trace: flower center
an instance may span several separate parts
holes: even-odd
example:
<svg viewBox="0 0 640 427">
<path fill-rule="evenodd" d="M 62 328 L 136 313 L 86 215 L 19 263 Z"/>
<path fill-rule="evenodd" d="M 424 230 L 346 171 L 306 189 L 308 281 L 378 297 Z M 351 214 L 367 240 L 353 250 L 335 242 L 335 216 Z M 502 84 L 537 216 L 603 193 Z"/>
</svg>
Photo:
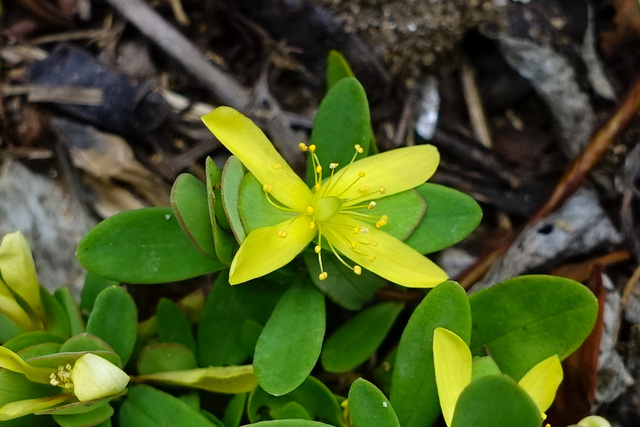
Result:
<svg viewBox="0 0 640 427">
<path fill-rule="evenodd" d="M 315 217 L 316 221 L 321 223 L 327 221 L 341 211 L 342 205 L 342 200 L 335 196 L 329 196 L 327 197 L 323 197 L 319 199 L 314 202 L 312 211 Z"/>
<path fill-rule="evenodd" d="M 51 373 L 50 378 L 50 384 L 54 386 L 58 386 L 63 388 L 68 392 L 73 389 L 73 383 L 71 379 L 71 373 L 72 367 L 69 363 L 64 366 L 59 366 L 57 372 Z"/>
</svg>

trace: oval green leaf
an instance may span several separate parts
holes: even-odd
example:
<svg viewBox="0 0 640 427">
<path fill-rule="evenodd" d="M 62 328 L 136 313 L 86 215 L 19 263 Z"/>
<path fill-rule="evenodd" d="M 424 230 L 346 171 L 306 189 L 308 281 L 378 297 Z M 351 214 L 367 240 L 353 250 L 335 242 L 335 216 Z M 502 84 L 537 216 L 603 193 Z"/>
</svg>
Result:
<svg viewBox="0 0 640 427">
<path fill-rule="evenodd" d="M 403 427 L 420 427 L 432 425 L 440 414 L 440 406 L 436 387 L 433 357 L 433 334 L 436 327 L 442 327 L 455 333 L 468 343 L 471 335 L 471 315 L 467 295 L 460 285 L 451 281 L 446 281 L 432 289 L 414 311 L 401 337 L 393 370 L 390 395 L 390 400 Z"/>
<path fill-rule="evenodd" d="M 255 349 L 254 364 L 257 378 L 262 388 L 271 394 L 278 396 L 288 393 L 298 387 L 307 377 L 315 365 L 320 354 L 325 328 L 325 312 L 324 295 L 309 283 L 302 283 L 291 287 L 282 297 L 274 309 L 261 334 Z"/>
<path fill-rule="evenodd" d="M 344 78 L 350 77 L 354 77 L 354 74 L 350 66 L 342 54 L 332 49 L 328 54 L 326 72 L 326 78 L 327 90 L 330 90 L 336 83 Z"/>
<path fill-rule="evenodd" d="M 476 228 L 482 217 L 482 211 L 478 204 L 470 197 L 454 189 L 431 183 L 425 183 L 415 189 L 427 203 L 427 208 L 424 216 L 417 227 L 410 236 L 404 242 L 423 254 L 431 253 L 453 245 L 463 239 Z"/>
<path fill-rule="evenodd" d="M 87 314 L 91 312 L 98 294 L 105 289 L 112 286 L 119 286 L 119 282 L 104 278 L 91 272 L 87 272 L 80 296 L 80 309 Z"/>
<path fill-rule="evenodd" d="M 389 401 L 386 397 L 376 386 L 360 377 L 351 386 L 348 396 L 349 411 L 355 427 L 400 427 L 399 421 Z"/>
<path fill-rule="evenodd" d="M 177 177 L 172 187 L 170 198 L 171 207 L 183 231 L 195 246 L 202 254 L 211 259 L 217 260 L 211 224 L 209 214 L 207 192 L 205 184 L 191 174 L 184 173 Z"/>
<path fill-rule="evenodd" d="M 279 415 L 285 415 L 283 408 L 292 402 L 296 402 L 299 406 L 303 408 L 312 419 L 328 423 L 331 425 L 342 427 L 345 425 L 343 420 L 342 409 L 333 393 L 321 382 L 313 377 L 308 377 L 299 387 L 287 394 L 280 396 L 274 396 L 268 393 L 259 387 L 250 394 L 247 406 L 247 414 L 251 422 L 256 423 L 267 418 L 275 418 Z"/>
<path fill-rule="evenodd" d="M 106 289 L 99 294 L 95 302 L 94 308 L 87 322 L 87 332 L 96 336 L 104 340 L 116 352 L 125 366 L 131 355 L 136 341 L 137 333 L 137 308 L 132 298 L 123 288 L 117 287 L 112 287 Z"/>
<path fill-rule="evenodd" d="M 216 271 L 225 267 L 219 260 L 207 258 L 194 246 L 182 230 L 175 216 L 170 208 L 146 208 L 120 213 L 103 221 L 86 234 L 79 244 L 75 254 L 84 268 L 102 277 L 121 282 L 141 284 L 160 283 L 183 280 Z"/>
<path fill-rule="evenodd" d="M 72 336 L 86 332 L 85 331 L 85 323 L 79 308 L 74 297 L 68 287 L 61 287 L 55 290 L 54 295 L 57 300 L 61 305 L 65 312 L 66 312 L 70 327 L 70 335 Z"/>
<path fill-rule="evenodd" d="M 18 352 L 25 348 L 44 343 L 55 343 L 62 344 L 65 340 L 61 337 L 45 331 L 31 331 L 19 335 L 6 342 L 3 346 L 14 352 Z"/>
<path fill-rule="evenodd" d="M 589 334 L 596 320 L 598 308 L 597 300 L 588 288 L 572 280 L 558 277 L 541 275 L 532 275 L 513 278 L 469 296 L 473 321 L 473 331 L 470 348 L 474 355 L 483 356 L 488 352 L 504 373 L 518 380 L 537 363 L 555 354 L 564 359 L 576 349 Z"/>
<path fill-rule="evenodd" d="M 243 338 L 243 329 L 246 321 L 251 320 L 261 325 L 265 324 L 278 301 L 287 288 L 281 284 L 262 278 L 243 285 L 231 286 L 228 281 L 228 269 L 220 273 L 206 301 L 197 333 L 198 362 L 200 366 L 209 366 L 232 365 L 243 363 L 253 355 L 254 347 L 247 348 Z"/>
<path fill-rule="evenodd" d="M 77 414 L 62 415 L 54 414 L 53 415 L 54 420 L 62 427 L 80 427 L 95 426 L 111 418 L 114 412 L 113 406 L 106 404 L 105 405 L 101 405 L 88 412 Z"/>
<path fill-rule="evenodd" d="M 140 353 L 137 359 L 137 370 L 140 375 L 147 375 L 161 372 L 178 371 L 198 368 L 196 358 L 192 351 L 183 345 L 175 343 L 156 343 L 145 347 Z"/>
<path fill-rule="evenodd" d="M 139 385 L 130 388 L 127 398 L 120 408 L 118 419 L 120 427 L 155 427 L 159 426 L 170 427 L 210 427 L 215 426 L 205 416 L 192 409 L 178 398 L 149 386 Z"/>
<path fill-rule="evenodd" d="M 181 344 L 190 350 L 194 355 L 196 351 L 196 346 L 191 327 L 189 321 L 185 315 L 175 303 L 167 298 L 162 298 L 159 303 L 156 314 L 156 319 L 159 338 L 162 343 L 177 343 Z"/>
<path fill-rule="evenodd" d="M 505 376 L 485 376 L 473 381 L 463 390 L 458 399 L 452 422 L 452 427 L 539 427 L 542 423 L 540 413 L 536 406 L 523 389 L 518 386 L 514 381 Z"/>
<path fill-rule="evenodd" d="M 356 152 L 354 146 L 359 143 L 365 153 L 368 153 L 371 140 L 371 128 L 369 107 L 365 91 L 361 84 L 353 77 L 347 77 L 339 80 L 329 91 L 323 100 L 316 115 L 310 140 L 311 144 L 317 145 L 316 154 L 321 165 L 324 169 L 323 177 L 328 177 L 331 171 L 328 167 L 330 163 L 339 163 L 337 170 L 349 164 Z M 311 187 L 314 183 L 311 167 L 311 160 L 309 157 L 308 164 L 307 182 Z M 358 158 L 362 158 L 365 154 L 361 154 Z"/>
<path fill-rule="evenodd" d="M 321 356 L 322 365 L 328 372 L 343 372 L 353 369 L 368 359 L 377 349 L 383 341 L 398 315 L 403 310 L 403 304 L 390 302 L 380 304 L 369 308 L 359 313 L 347 321 L 326 340 Z"/>
<path fill-rule="evenodd" d="M 69 318 L 65 310 L 55 297 L 42 287 L 40 287 L 40 293 L 45 313 L 44 323 L 45 329 L 54 334 L 66 339 L 70 336 L 70 329 Z"/>
<path fill-rule="evenodd" d="M 232 231 L 237 241 L 241 244 L 246 237 L 246 233 L 243 227 L 238 210 L 238 204 L 240 188 L 243 179 L 246 172 L 244 167 L 240 161 L 235 156 L 231 156 L 228 160 L 223 170 L 221 185 L 222 204 Z"/>
</svg>

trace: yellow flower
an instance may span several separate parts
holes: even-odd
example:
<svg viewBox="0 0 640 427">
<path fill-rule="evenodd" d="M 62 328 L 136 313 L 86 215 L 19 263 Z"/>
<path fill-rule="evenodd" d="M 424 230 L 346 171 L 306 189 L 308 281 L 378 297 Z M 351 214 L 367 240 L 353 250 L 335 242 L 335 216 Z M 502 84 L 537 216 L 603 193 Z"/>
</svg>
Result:
<svg viewBox="0 0 640 427">
<path fill-rule="evenodd" d="M 28 243 L 20 232 L 14 232 L 4 236 L 0 245 L 0 311 L 22 329 L 28 331 L 42 329 L 42 320 L 45 316 L 44 310 L 40 294 L 40 289 L 33 259 Z M 21 299 L 22 304 L 16 300 L 16 296 Z"/>
<path fill-rule="evenodd" d="M 444 328 L 435 328 L 433 342 L 434 369 L 440 404 L 446 424 L 450 426 L 452 421 L 457 400 L 465 387 L 472 381 L 472 355 L 467 345 L 458 335 Z M 518 383 L 527 393 L 536 405 L 544 419 L 544 412 L 550 407 L 563 377 L 563 372 L 558 355 L 553 355 L 537 364 L 522 377 Z"/>
<path fill-rule="evenodd" d="M 0 368 L 24 375 L 31 382 L 50 385 L 60 389 L 60 393 L 8 402 L 4 402 L 0 408 L 0 421 L 8 420 L 51 408 L 64 402 L 71 401 L 87 402 L 117 395 L 123 391 L 129 382 L 129 376 L 115 365 L 103 358 L 91 353 L 82 354 L 73 364 L 69 363 L 56 369 L 33 366 L 26 362 L 17 354 L 5 347 L 0 347 Z"/>
<path fill-rule="evenodd" d="M 327 247 L 357 275 L 365 268 L 393 282 L 410 287 L 431 287 L 447 279 L 446 273 L 425 257 L 396 238 L 381 230 L 390 219 L 385 214 L 365 214 L 356 210 L 368 207 L 374 213 L 377 199 L 411 189 L 425 182 L 434 173 L 440 158 L 435 147 L 428 145 L 401 148 L 352 162 L 335 173 L 338 164 L 320 165 L 315 154 L 315 146 L 301 145 L 301 150 L 309 152 L 314 162 L 316 183 L 312 191 L 288 165 L 262 132 L 251 120 L 230 107 L 221 107 L 202 117 L 203 121 L 213 134 L 242 162 L 261 184 L 268 200 L 288 215 L 288 219 L 278 224 L 251 230 L 234 257 L 230 270 L 230 284 L 237 284 L 265 275 L 289 263 L 315 239 L 320 266 L 319 280 L 327 279 L 327 275 L 322 266 L 322 246 Z M 331 177 L 322 181 L 322 167 L 331 169 Z M 363 151 L 356 145 L 354 159 Z M 352 266 L 344 260 L 343 256 L 356 263 Z"/>
</svg>

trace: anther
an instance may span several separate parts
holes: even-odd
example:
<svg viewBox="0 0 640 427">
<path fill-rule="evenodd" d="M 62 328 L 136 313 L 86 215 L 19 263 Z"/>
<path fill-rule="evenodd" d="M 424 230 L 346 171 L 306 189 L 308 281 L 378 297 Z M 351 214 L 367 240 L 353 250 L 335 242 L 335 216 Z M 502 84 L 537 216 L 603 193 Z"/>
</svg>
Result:
<svg viewBox="0 0 640 427">
<path fill-rule="evenodd" d="M 277 234 L 278 237 L 282 238 L 286 238 L 288 234 L 285 230 L 279 230 Z"/>
<path fill-rule="evenodd" d="M 272 190 L 272 186 L 268 184 L 264 184 L 263 187 L 263 191 L 266 193 L 270 193 Z"/>
<path fill-rule="evenodd" d="M 319 183 L 315 183 L 314 188 L 316 191 L 319 190 L 320 190 L 321 186 L 322 185 L 318 182 Z"/>
<path fill-rule="evenodd" d="M 299 147 L 300 151 L 305 152 L 309 150 L 309 148 L 305 143 L 301 142 L 298 145 L 298 149 Z"/>
<path fill-rule="evenodd" d="M 313 207 L 312 206 L 308 206 L 306 209 L 306 210 L 308 214 L 312 214 L 314 211 Z"/>
<path fill-rule="evenodd" d="M 370 230 L 366 227 L 360 227 L 360 233 L 368 233 L 369 231 Z"/>
<path fill-rule="evenodd" d="M 315 253 L 319 254 L 321 251 L 321 247 L 320 245 L 316 245 L 314 248 Z"/>
<path fill-rule="evenodd" d="M 352 249 L 356 249 L 357 247 L 357 243 L 354 241 L 351 242 L 351 247 Z"/>
<path fill-rule="evenodd" d="M 315 222 L 311 221 L 309 224 L 309 229 L 311 229 L 315 228 Z"/>
<path fill-rule="evenodd" d="M 363 171 L 359 171 L 358 174 L 359 177 L 361 178 L 365 176 L 367 174 Z"/>
<path fill-rule="evenodd" d="M 360 154 L 362 154 L 364 150 L 363 149 L 360 144 L 355 144 L 355 146 L 354 146 L 356 151 Z"/>
<path fill-rule="evenodd" d="M 282 169 L 282 165 L 279 163 L 275 163 L 273 166 L 274 169 Z"/>
<path fill-rule="evenodd" d="M 328 276 L 328 273 L 326 272 L 321 272 L 318 277 L 320 281 L 326 280 Z"/>
<path fill-rule="evenodd" d="M 320 174 L 322 171 L 322 166 L 318 165 L 316 168 L 316 173 Z"/>
<path fill-rule="evenodd" d="M 362 271 L 362 269 L 359 265 L 355 265 L 353 268 L 354 273 L 357 275 L 361 275 Z"/>
<path fill-rule="evenodd" d="M 354 234 L 356 234 L 360 233 L 361 227 L 355 227 L 354 230 Z"/>
<path fill-rule="evenodd" d="M 368 192 L 369 191 L 369 187 L 367 186 L 363 186 L 359 187 L 358 191 L 364 193 Z"/>
<path fill-rule="evenodd" d="M 377 256 L 377 254 L 372 254 L 369 259 L 372 262 L 376 260 Z"/>
<path fill-rule="evenodd" d="M 381 186 L 378 191 L 379 191 L 380 194 L 385 194 L 386 192 L 386 188 L 382 186 Z"/>
<path fill-rule="evenodd" d="M 368 209 L 370 209 L 370 210 L 374 208 L 376 206 L 376 202 L 375 201 L 371 201 L 368 205 Z"/>
<path fill-rule="evenodd" d="M 312 153 L 314 153 L 316 149 L 316 145 L 312 145 L 314 144 L 308 146 L 308 151 Z"/>
<path fill-rule="evenodd" d="M 334 169 L 335 169 L 340 165 L 337 163 L 330 163 L 329 166 L 329 168 L 333 170 Z"/>
<path fill-rule="evenodd" d="M 376 247 L 378 246 L 378 242 L 374 240 L 372 240 L 368 243 L 372 246 Z"/>
</svg>

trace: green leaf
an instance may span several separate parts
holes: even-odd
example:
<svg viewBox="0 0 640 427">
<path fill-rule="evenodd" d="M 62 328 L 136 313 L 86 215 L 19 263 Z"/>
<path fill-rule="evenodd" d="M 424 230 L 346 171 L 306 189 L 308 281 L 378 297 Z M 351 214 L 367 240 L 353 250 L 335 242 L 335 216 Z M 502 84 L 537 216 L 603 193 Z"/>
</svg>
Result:
<svg viewBox="0 0 640 427">
<path fill-rule="evenodd" d="M 353 77 L 348 77 L 340 80 L 331 88 L 323 100 L 316 115 L 310 140 L 311 144 L 317 145 L 316 154 L 323 169 L 323 178 L 330 175 L 329 163 L 339 163 L 335 171 L 349 164 L 356 152 L 354 146 L 359 143 L 365 153 L 368 153 L 371 140 L 371 128 L 369 108 L 365 91 L 361 84 Z M 307 170 L 307 181 L 310 186 L 314 184 L 310 157 Z M 363 158 L 363 154 L 357 158 Z"/>
<path fill-rule="evenodd" d="M 266 278 L 261 278 L 246 284 L 231 286 L 228 282 L 228 270 L 220 273 L 206 301 L 197 333 L 198 362 L 200 366 L 208 366 L 233 365 L 243 363 L 253 355 L 253 348 L 247 349 L 242 337 L 243 327 L 246 320 L 251 320 L 260 324 L 265 324 L 275 306 L 287 287 Z"/>
<path fill-rule="evenodd" d="M 177 343 L 181 344 L 190 350 L 194 355 L 196 352 L 196 346 L 190 323 L 184 314 L 176 304 L 167 298 L 162 298 L 159 303 L 156 314 L 156 318 L 159 338 L 162 343 Z"/>
<path fill-rule="evenodd" d="M 312 420 L 311 416 L 302 405 L 294 401 L 292 401 L 287 403 L 280 408 L 274 409 L 273 414 L 275 419 L 293 419 Z"/>
<path fill-rule="evenodd" d="M 87 322 L 87 332 L 97 336 L 107 342 L 120 357 L 123 364 L 125 366 L 132 353 L 136 341 L 137 331 L 137 308 L 131 296 L 123 289 L 119 287 L 112 287 L 106 289 L 99 294 L 95 302 L 95 306 Z"/>
<path fill-rule="evenodd" d="M 238 205 L 238 210 L 244 229 L 247 233 L 255 229 L 280 223 L 292 217 L 292 213 L 277 208 L 270 203 L 267 199 L 261 185 L 255 177 L 248 172 L 243 178 L 240 189 Z"/>
<path fill-rule="evenodd" d="M 208 367 L 177 371 L 158 372 L 156 373 L 134 377 L 132 381 L 139 382 L 151 382 L 163 385 L 168 385 L 195 388 L 212 392 L 232 394 L 243 393 L 256 389 L 257 383 L 251 364 L 242 366 Z"/>
<path fill-rule="evenodd" d="M 598 304 L 594 295 L 583 284 L 564 278 L 541 275 L 532 275 L 513 278 L 469 296 L 473 321 L 473 331 L 470 348 L 474 355 L 483 356 L 488 352 L 504 373 L 518 380 L 530 369 L 539 362 L 555 354 L 564 359 L 576 349 L 591 332 L 597 316 Z"/>
<path fill-rule="evenodd" d="M 94 426 L 111 418 L 115 410 L 108 403 L 97 407 L 91 411 L 79 414 L 61 415 L 54 414 L 53 417 L 56 422 L 62 427 L 83 427 Z"/>
<path fill-rule="evenodd" d="M 113 354 L 105 358 L 121 368 L 123 367 L 122 361 L 121 361 L 119 356 L 114 352 L 110 345 L 100 338 L 94 335 L 87 333 L 83 333 L 72 337 L 63 343 L 60 349 L 60 352 L 72 353 L 81 352 L 108 352 Z"/>
<path fill-rule="evenodd" d="M 384 214 L 388 216 L 388 223 L 384 227 L 385 232 L 401 240 L 406 240 L 416 229 L 421 223 L 427 209 L 427 205 L 424 200 L 416 190 L 409 190 L 403 192 L 381 198 L 376 200 L 376 206 L 371 211 L 366 207 L 354 211 L 369 215 L 380 215 Z"/>
<path fill-rule="evenodd" d="M 104 278 L 89 271 L 86 275 L 80 298 L 80 309 L 88 313 L 92 312 L 95 300 L 100 292 L 105 289 L 112 286 L 119 286 L 119 282 Z"/>
<path fill-rule="evenodd" d="M 62 287 L 55 290 L 54 295 L 58 302 L 60 303 L 67 315 L 70 327 L 70 335 L 73 336 L 85 332 L 85 324 L 77 304 L 74 297 L 71 293 L 68 287 Z"/>
<path fill-rule="evenodd" d="M 328 273 L 326 280 L 319 280 L 320 268 L 317 254 L 311 251 L 304 251 L 303 257 L 314 285 L 324 292 L 331 300 L 345 308 L 351 310 L 359 310 L 373 295 L 383 284 L 383 279 L 367 270 L 363 269 L 361 275 L 356 275 L 352 270 L 345 266 L 331 253 L 323 257 L 323 263 L 324 271 Z"/>
<path fill-rule="evenodd" d="M 285 420 L 280 420 L 264 421 L 252 424 L 250 426 L 269 427 L 334 427 L 331 425 L 320 422 L 297 419 L 289 419 Z"/>
<path fill-rule="evenodd" d="M 0 369 L 0 384 L 3 384 L 0 388 L 0 407 L 7 403 L 27 399 L 51 396 L 60 394 L 60 388 L 45 384 L 36 383 L 27 379 L 24 375 L 10 371 L 7 369 Z"/>
<path fill-rule="evenodd" d="M 342 54 L 332 49 L 329 53 L 327 60 L 326 77 L 327 90 L 330 90 L 336 83 L 344 78 L 350 77 L 354 77 L 354 74 L 350 66 Z"/>
<path fill-rule="evenodd" d="M 42 287 L 40 287 L 40 293 L 45 312 L 45 320 L 44 318 L 45 327 L 48 331 L 63 338 L 69 337 L 70 331 L 69 317 L 68 317 L 67 313 L 58 301 L 58 300 Z"/>
<path fill-rule="evenodd" d="M 127 398 L 120 408 L 118 420 L 121 427 L 155 427 L 159 426 L 168 427 L 213 427 L 213 423 L 207 420 L 205 416 L 192 409 L 178 398 L 149 386 L 139 385 L 130 388 Z"/>
<path fill-rule="evenodd" d="M 401 337 L 394 366 L 391 385 L 390 400 L 403 427 L 420 427 L 432 425 L 440 414 L 440 406 L 436 387 L 433 357 L 433 335 L 435 328 L 442 327 L 455 333 L 468 343 L 471 332 L 471 315 L 467 295 L 460 285 L 451 281 L 446 281 L 432 289 L 414 311 Z"/>
<path fill-rule="evenodd" d="M 137 359 L 137 370 L 140 375 L 147 375 L 162 372 L 166 372 L 193 369 L 197 368 L 197 362 L 195 356 L 192 351 L 183 345 L 175 343 L 157 343 L 146 346 L 140 353 Z"/>
<path fill-rule="evenodd" d="M 436 184 L 425 183 L 415 189 L 426 202 L 427 208 L 423 218 L 413 233 L 404 242 L 423 254 L 431 253 L 453 245 L 463 239 L 476 228 L 482 217 L 482 211 L 478 204 L 470 197 L 456 190 Z"/>
<path fill-rule="evenodd" d="M 322 365 L 328 372 L 344 372 L 355 368 L 369 358 L 377 349 L 383 341 L 398 315 L 403 310 L 403 303 L 381 303 L 359 313 L 347 321 L 326 340 L 321 356 Z"/>
<path fill-rule="evenodd" d="M 58 343 L 54 343 L 50 342 L 48 343 L 43 343 L 24 348 L 18 352 L 21 358 L 27 361 L 32 359 L 50 355 L 55 354 L 60 352 L 61 345 Z"/>
<path fill-rule="evenodd" d="M 229 402 L 225 411 L 223 419 L 223 424 L 227 427 L 237 427 L 240 425 L 246 404 L 248 395 L 248 393 L 243 393 L 239 394 L 235 394 Z"/>
<path fill-rule="evenodd" d="M 222 179 L 222 171 L 218 168 L 210 157 L 206 158 L 206 184 L 209 216 L 213 233 L 215 250 L 218 257 L 222 262 L 228 265 L 232 262 L 234 248 L 238 245 L 235 238 L 232 234 L 226 231 L 230 229 L 230 226 L 222 205 L 222 197 L 220 188 Z"/>
<path fill-rule="evenodd" d="M 64 338 L 46 331 L 31 331 L 19 335 L 4 343 L 3 346 L 16 353 L 28 347 L 44 343 L 56 343 L 61 344 L 64 342 Z"/>
<path fill-rule="evenodd" d="M 360 377 L 352 383 L 348 396 L 349 411 L 355 427 L 400 427 L 399 421 L 390 403 L 386 397 L 376 386 Z"/>
<path fill-rule="evenodd" d="M 175 216 L 170 208 L 144 208 L 120 213 L 103 221 L 86 234 L 79 244 L 75 254 L 84 268 L 100 276 L 121 282 L 141 284 L 151 284 L 183 280 L 216 271 L 224 268 L 224 264 L 217 260 L 207 258 L 195 247 L 181 229 Z"/>
<path fill-rule="evenodd" d="M 315 365 L 320 353 L 325 330 L 325 310 L 324 297 L 312 284 L 304 283 L 291 287 L 282 297 L 274 309 L 261 334 L 255 349 L 254 364 L 256 375 L 262 388 L 271 394 L 278 396 L 288 393 L 298 387 L 307 377 Z"/>
<path fill-rule="evenodd" d="M 185 173 L 177 177 L 172 187 L 170 199 L 172 209 L 183 231 L 199 251 L 207 257 L 213 260 L 217 259 L 208 207 L 207 191 L 205 185 L 193 175 Z"/>
<path fill-rule="evenodd" d="M 536 406 L 523 389 L 518 386 L 514 381 L 505 376 L 485 376 L 471 382 L 463 391 L 458 399 L 452 422 L 452 427 L 539 427 L 542 423 L 540 413 Z"/>
<path fill-rule="evenodd" d="M 274 396 L 268 393 L 259 387 L 250 394 L 247 409 L 247 413 L 249 420 L 253 423 L 280 415 L 284 415 L 282 408 L 292 402 L 296 402 L 308 413 L 310 417 L 316 420 L 328 423 L 334 426 L 344 426 L 341 407 L 332 392 L 320 381 L 312 377 L 308 377 L 299 387 L 287 394 L 280 396 Z"/>
<path fill-rule="evenodd" d="M 0 343 L 6 342 L 15 337 L 19 335 L 25 331 L 9 318 L 0 311 Z"/>
<path fill-rule="evenodd" d="M 231 156 L 228 160 L 223 170 L 221 188 L 222 204 L 232 231 L 237 241 L 241 244 L 246 237 L 246 233 L 243 227 L 238 210 L 238 204 L 240 187 L 243 179 L 246 172 L 244 167 L 240 161 L 235 156 Z"/>
</svg>

